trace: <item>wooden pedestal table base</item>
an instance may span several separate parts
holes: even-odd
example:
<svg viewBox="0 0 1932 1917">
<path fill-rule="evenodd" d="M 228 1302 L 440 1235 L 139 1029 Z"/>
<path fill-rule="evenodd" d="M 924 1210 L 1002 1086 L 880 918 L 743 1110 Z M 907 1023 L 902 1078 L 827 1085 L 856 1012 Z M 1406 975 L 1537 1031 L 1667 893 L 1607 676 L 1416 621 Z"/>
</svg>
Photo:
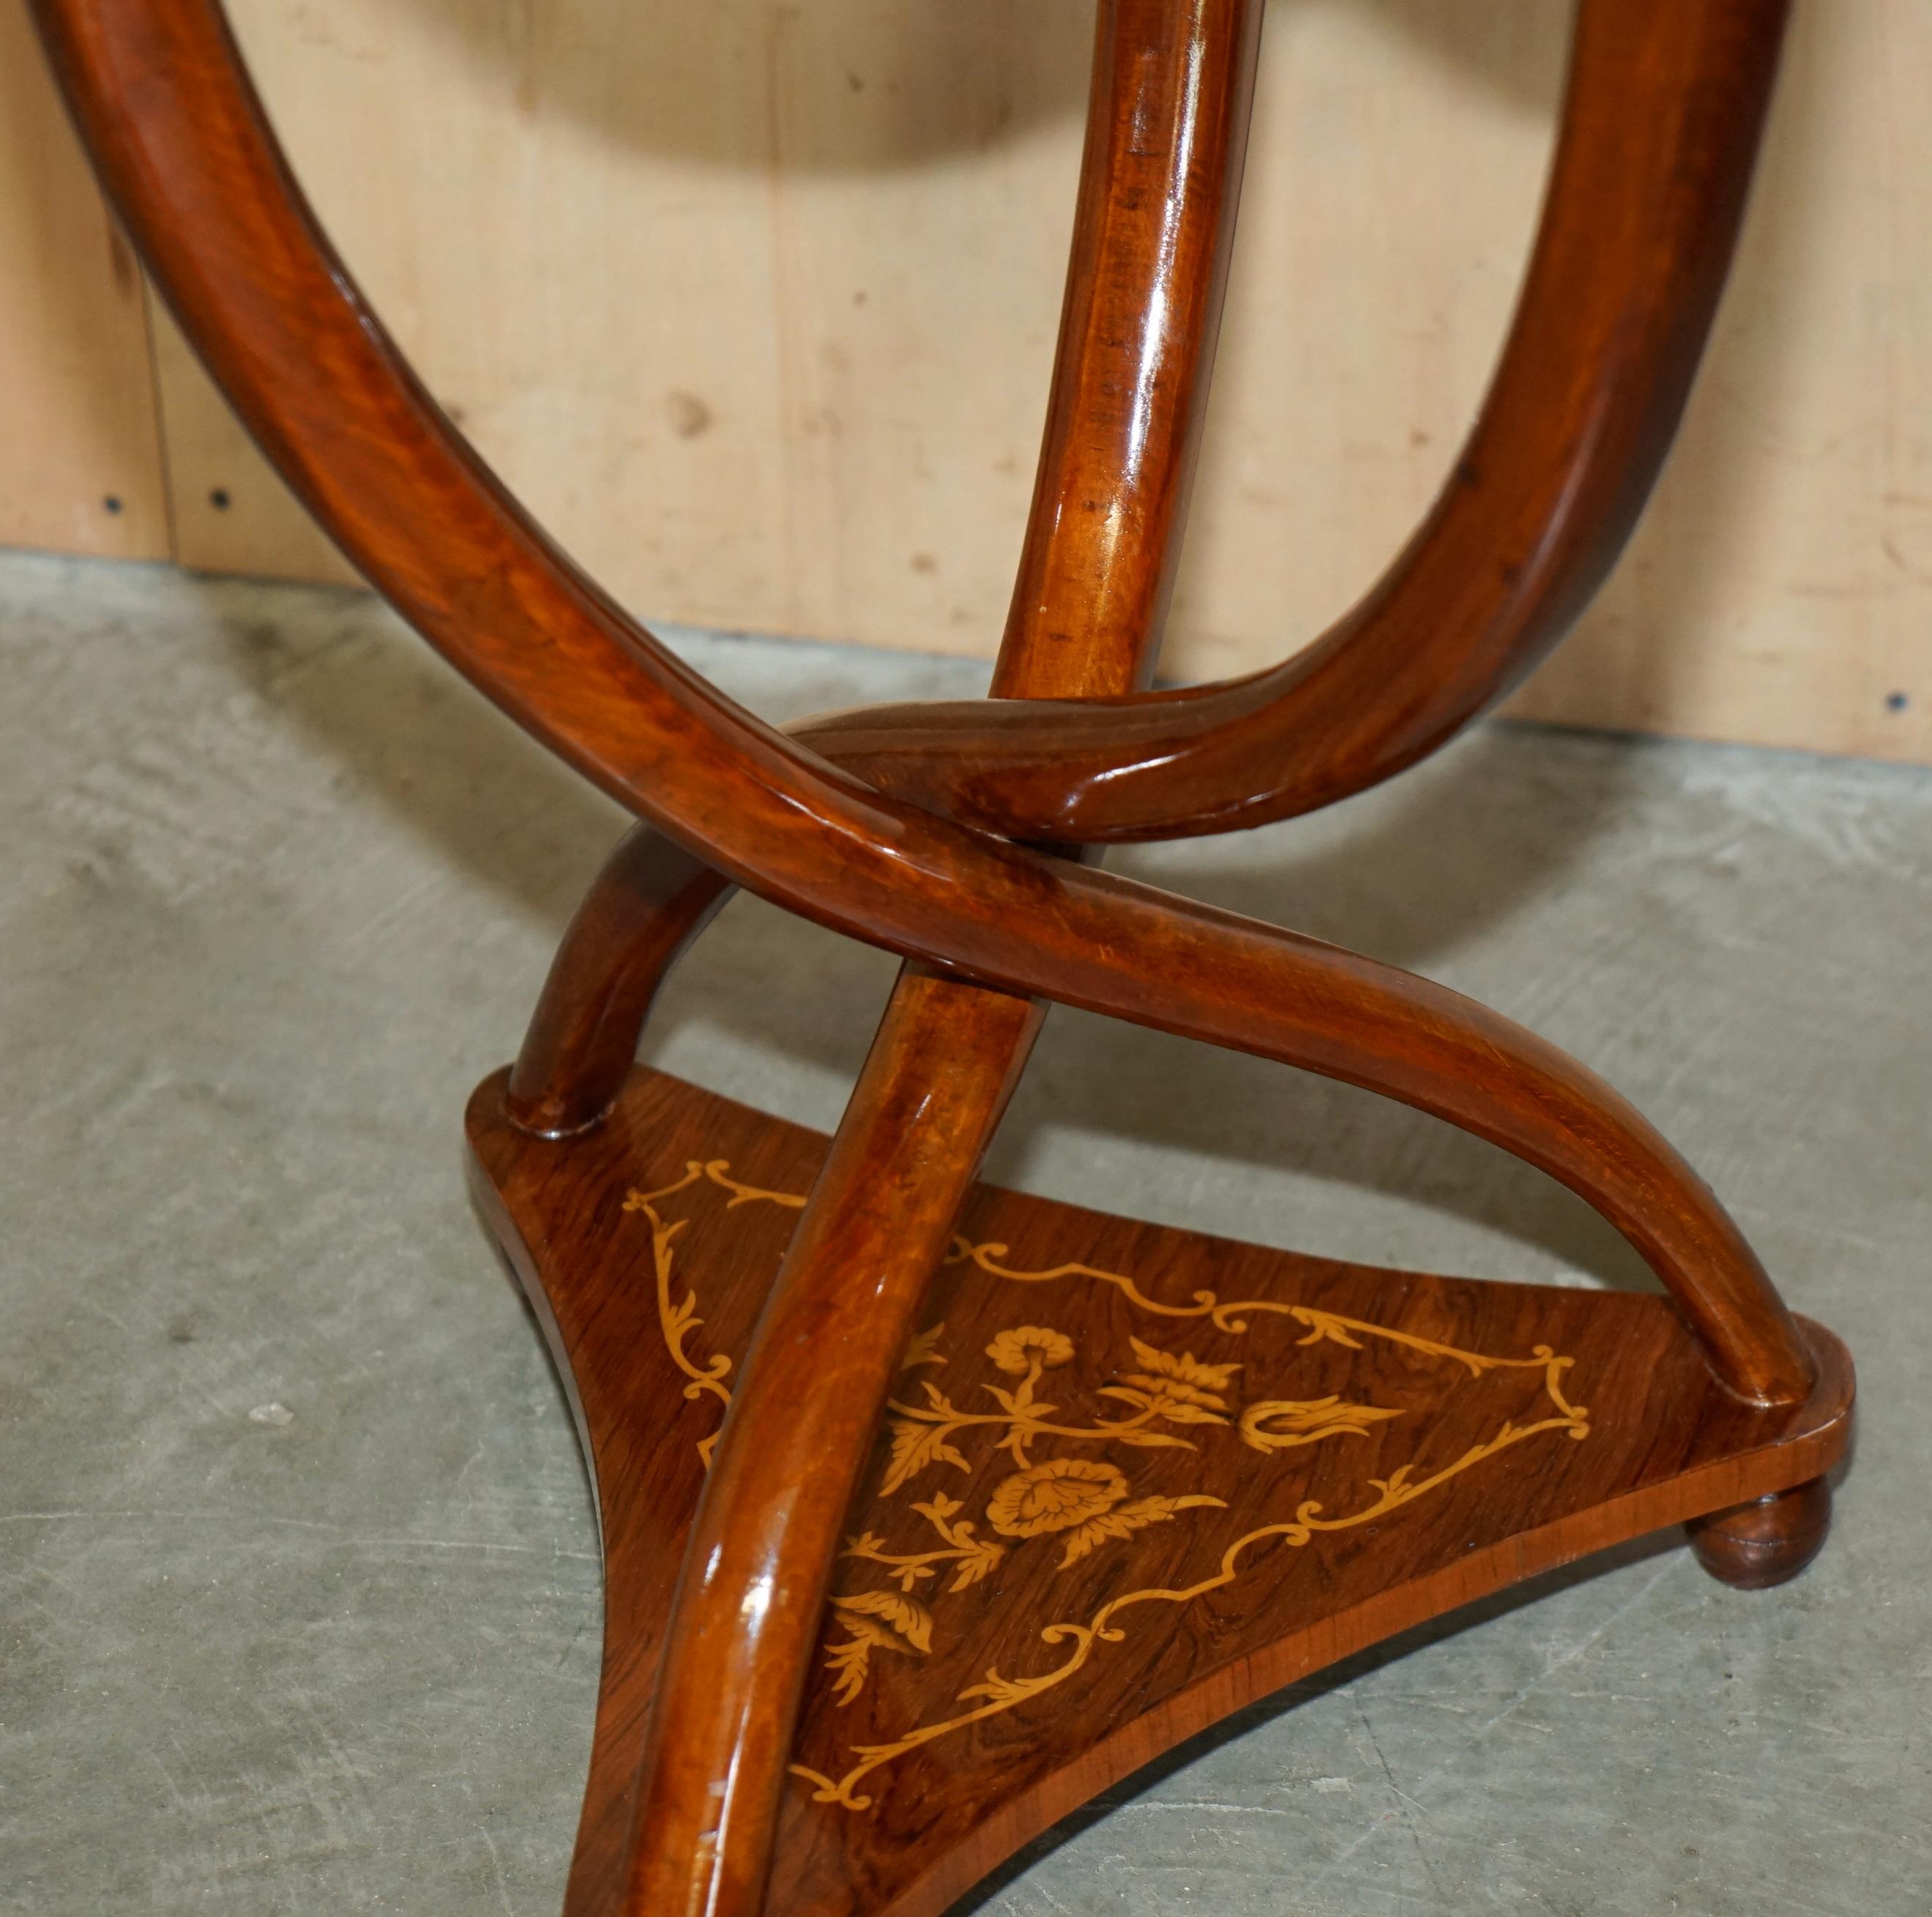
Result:
<svg viewBox="0 0 1932 1917">
<path fill-rule="evenodd" d="M 374 586 L 480 689 L 639 820 L 573 922 L 515 1070 L 479 1091 L 470 1117 L 479 1196 L 551 1332 L 597 1480 L 608 1573 L 604 1677 L 570 1917 L 754 1917 L 758 1912 L 933 1912 L 1055 1817 L 1183 1736 L 1277 1685 L 1511 1580 L 1654 1527 L 1688 1520 L 1706 1567 L 1738 1586 L 1792 1575 L 1822 1541 L 1852 1389 L 1843 1348 L 1790 1314 L 1736 1226 L 1688 1165 L 1609 1087 L 1503 1018 L 1386 965 L 1093 869 L 1105 844 L 1219 832 L 1310 811 L 1401 772 L 1520 681 L 1575 620 L 1621 552 L 1674 434 L 1726 277 L 1775 73 L 1788 0 L 1580 0 L 1562 128 L 1524 289 L 1483 409 L 1428 518 L 1354 609 L 1268 671 L 1207 687 L 1148 690 L 1181 542 L 1240 193 L 1262 0 L 1102 0 L 1065 307 L 1013 604 L 987 700 L 830 716 L 781 734 L 720 695 L 567 561 L 436 406 L 334 254 L 288 171 L 217 0 L 32 0 L 54 69 L 107 192 L 178 322 L 279 472 Z M 1667 1300 L 1380 1272 L 1164 1230 L 979 1188 L 960 1206 L 1048 1002 L 1068 1004 L 1333 1076 L 1457 1123 L 1564 1180 L 1619 1228 L 1666 1286 Z M 833 1144 L 634 1067 L 640 1030 L 663 974 L 733 885 L 908 961 Z"/>
<path fill-rule="evenodd" d="M 1820 1381 L 1808 1402 L 1766 1412 L 1730 1396 L 1666 1299 L 1385 1271 L 1147 1225 L 982 1186 L 975 1188 L 905 1352 L 837 1564 L 821 1652 L 808 1686 L 770 1886 L 775 1913 L 936 1913 L 1033 1834 L 1177 1742 L 1286 1682 L 1498 1588 L 1628 1538 L 1813 1483 L 1840 1457 L 1848 1433 L 1852 1369 L 1836 1339 L 1806 1323 Z M 604 1124 L 574 1139 L 536 1139 L 503 1117 L 504 1072 L 480 1087 L 468 1114 L 476 1190 L 553 1342 L 596 1483 L 607 1566 L 607 1663 L 570 1910 L 614 1910 L 658 1644 L 694 1506 L 754 1324 L 826 1149 L 823 1137 L 640 1068 Z"/>
</svg>

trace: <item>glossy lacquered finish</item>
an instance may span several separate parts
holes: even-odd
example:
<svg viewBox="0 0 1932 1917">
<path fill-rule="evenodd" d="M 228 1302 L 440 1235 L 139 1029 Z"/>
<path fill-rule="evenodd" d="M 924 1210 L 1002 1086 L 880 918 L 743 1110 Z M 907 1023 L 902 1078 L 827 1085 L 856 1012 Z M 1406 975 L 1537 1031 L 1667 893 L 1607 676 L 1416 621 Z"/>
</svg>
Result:
<svg viewBox="0 0 1932 1917">
<path fill-rule="evenodd" d="M 1850 1364 L 1829 1335 L 1794 1322 L 1724 1208 L 1653 1127 L 1587 1070 L 1493 1012 L 1389 966 L 1092 869 L 1078 848 L 1254 823 L 1321 805 L 1412 763 L 1505 688 L 1558 638 L 1614 560 L 1668 447 L 1723 283 L 1774 70 L 1784 0 L 1582 0 L 1558 160 L 1520 312 L 1476 430 L 1431 518 L 1355 614 L 1276 672 L 1222 686 L 1149 694 L 1212 367 L 1252 97 L 1262 0 L 1102 0 L 1066 304 L 1035 498 L 991 702 L 832 716 L 778 734 L 718 695 L 565 561 L 436 408 L 364 304 L 300 200 L 213 0 L 34 0 L 52 61 L 106 186 L 177 316 L 245 422 L 324 526 L 402 614 L 508 713 L 640 817 L 572 922 L 514 1072 L 485 1084 L 471 1112 L 479 1198 L 555 1340 L 598 1482 L 610 1601 L 597 1735 L 569 1912 L 934 1912 L 1032 1832 L 1150 1754 L 1272 1685 L 1532 1570 L 1660 1524 L 1694 1518 L 1706 1567 L 1745 1585 L 1791 1574 L 1822 1540 L 1852 1398 Z M 1001 1237 L 948 1239 L 1040 1022 L 1044 1000 L 1067 1003 L 1302 1066 L 1394 1096 L 1502 1145 L 1580 1192 L 1649 1261 L 1672 1300 L 1547 1294 L 1336 1268 L 1004 1198 Z M 632 1067 L 656 986 L 734 884 L 910 960 L 831 1148 Z M 1022 1544 L 1064 1531 L 1059 1571 L 1115 1577 L 1082 1613 L 983 1620 L 942 1657 L 922 1581 L 1048 1594 L 1053 1559 Z M 993 1427 L 1012 1467 L 971 1493 L 910 1506 L 932 1534 L 911 1550 L 844 1520 L 929 1466 L 974 1471 L 960 1436 Z M 1366 1452 L 1384 1474 L 1283 1506 L 1183 1577 L 1177 1541 L 1270 1486 L 1283 1455 L 1314 1474 Z M 697 1239 L 664 1205 L 700 1194 L 766 1234 L 686 1296 L 673 1277 Z M 1091 1292 L 1064 1321 L 1003 1318 L 1006 1291 L 1076 1278 Z M 1078 1349 L 1109 1353 L 1082 1423 L 1040 1395 Z M 1462 1374 L 1528 1395 L 1496 1426 L 1451 1397 Z M 945 1363 L 962 1380 L 907 1400 L 894 1373 Z M 1256 1396 L 1250 1368 L 1308 1371 L 1294 1395 Z M 1172 1287 L 1145 1291 L 1126 1265 L 1149 1247 Z M 1216 1462 L 1197 1482 L 1174 1462 L 1219 1434 Z M 1613 1388 L 1593 1414 L 1570 1388 L 1586 1370 Z M 848 1709 L 874 1723 L 871 1744 L 826 1728 Z M 936 1301 L 971 1336 L 942 1352 Z M 1223 1280 L 1253 1264 L 1264 1291 L 1244 1300 Z M 1501 1468 L 1548 1441 L 1540 1475 Z"/>
<path fill-rule="evenodd" d="M 1041 963 L 1040 942 L 1062 898 L 1105 920 L 1121 883 L 1066 868 L 870 790 L 781 737 L 706 687 L 567 564 L 492 478 L 406 368 L 297 197 L 215 10 L 201 0 L 36 0 L 56 64 L 103 175 L 162 286 L 247 423 L 346 553 L 418 628 L 500 704 L 596 782 L 738 881 L 823 922 L 935 965 L 959 967 L 996 983 L 1133 1017 L 1090 968 L 1072 992 Z M 1784 9 L 1765 0 L 1592 0 L 1579 30 L 1598 29 L 1612 55 L 1642 28 L 1644 44 L 1684 35 L 1707 64 L 1694 72 L 1660 70 L 1680 91 L 1628 116 L 1654 139 L 1704 99 L 1760 99 Z M 1742 182 L 1758 118 L 1741 110 L 1699 130 Z M 1488 554 L 1476 570 L 1478 592 L 1512 592 L 1521 561 Z M 1358 688 L 1361 709 L 1385 697 L 1405 708 L 1420 688 L 1386 674 Z M 1061 956 L 1073 963 L 1115 943 L 1124 922 Z M 1600 219 L 1622 205 L 1621 182 L 1602 177 Z M 1652 248 L 1634 263 L 1660 274 L 1676 256 Z M 1052 754 L 1074 782 L 1073 738 Z M 1607 395 L 1593 439 L 1622 416 Z M 1181 809 L 1191 818 L 1212 810 L 1190 793 Z M 1693 257 L 1709 258 L 1711 236 L 1699 228 Z M 1238 824 L 1248 814 L 1214 808 L 1218 823 Z M 1649 74 L 1624 63 L 1627 84 Z"/>
<path fill-rule="evenodd" d="M 1153 672 L 1178 561 L 1213 366 L 1246 148 L 1263 0 L 1108 0 L 1099 8 L 1094 80 L 1062 323 L 1034 500 L 992 695 L 1030 700 L 1088 699 L 1131 692 Z"/>
<path fill-rule="evenodd" d="M 566 566 L 496 485 L 406 370 L 296 198 L 219 17 L 202 0 L 40 0 L 42 22 L 98 162 L 161 282 L 245 418 L 345 549 L 420 629 L 542 739 L 730 876 L 836 928 L 994 984 L 1307 1066 L 1444 1112 L 1442 1074 L 1462 1079 L 1472 1129 L 1563 1177 L 1608 1212 L 1692 1302 L 1722 1375 L 1746 1396 L 1792 1402 L 1809 1389 L 1806 1358 L 1735 1229 L 1678 1160 L 1597 1082 L 1546 1048 L 1525 1059 L 1509 1026 L 1450 994 L 1289 934 L 1010 844 L 868 793 L 717 698 Z M 1776 9 L 1714 4 L 1657 9 L 1668 16 L 1737 21 Z M 1580 1128 L 1552 1150 L 1549 1136 L 1575 1113 Z M 1711 92 L 1732 84 L 1730 68 L 1706 76 Z"/>
<path fill-rule="evenodd" d="M 1767 1402 L 1801 1402 L 1810 1390 L 1810 1362 L 1757 1258 L 1707 1186 L 1644 1118 L 1601 1079 L 1526 1029 L 1444 987 L 1338 948 L 1216 913 L 1210 916 L 1227 934 L 1210 977 L 1198 973 L 1199 947 L 1188 940 L 1166 940 L 1150 920 L 1133 952 L 1150 973 L 1129 1016 L 1358 1084 L 1424 1110 L 1504 1148 L 1570 1186 L 1622 1233 L 1674 1294 L 1706 1342 L 1714 1367 L 1741 1396 Z M 621 1072 L 628 1062 L 614 1043 L 599 1061 L 604 1072 Z M 626 988 L 632 1004 L 648 1002 L 634 977 Z M 599 1078 L 590 1104 L 602 1101 L 610 1079 Z"/>
</svg>

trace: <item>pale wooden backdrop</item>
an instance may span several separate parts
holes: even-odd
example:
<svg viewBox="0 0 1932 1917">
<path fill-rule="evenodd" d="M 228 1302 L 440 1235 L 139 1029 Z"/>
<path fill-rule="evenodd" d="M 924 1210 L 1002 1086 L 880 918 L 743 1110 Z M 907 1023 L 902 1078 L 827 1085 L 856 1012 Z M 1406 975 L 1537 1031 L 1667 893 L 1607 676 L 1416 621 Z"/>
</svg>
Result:
<svg viewBox="0 0 1932 1917">
<path fill-rule="evenodd" d="M 439 395 L 564 542 L 646 617 L 990 656 L 1027 501 L 1066 244 L 1092 18 L 1083 0 L 233 0 L 270 105 L 328 225 Z M 1611 589 L 1518 709 L 1568 721 L 1932 760 L 1932 8 L 1924 0 L 1811 0 L 1802 4 L 1744 252 L 1690 422 L 1658 497 Z M 1214 675 L 1278 658 L 1321 627 L 1368 582 L 1428 501 L 1477 400 L 1514 293 L 1541 185 L 1570 12 L 1569 0 L 1274 0 L 1238 266 L 1190 548 L 1166 664 L 1174 676 Z M 285 577 L 345 576 L 250 451 L 140 286 L 58 120 L 15 0 L 0 4 L 0 541 Z"/>
</svg>

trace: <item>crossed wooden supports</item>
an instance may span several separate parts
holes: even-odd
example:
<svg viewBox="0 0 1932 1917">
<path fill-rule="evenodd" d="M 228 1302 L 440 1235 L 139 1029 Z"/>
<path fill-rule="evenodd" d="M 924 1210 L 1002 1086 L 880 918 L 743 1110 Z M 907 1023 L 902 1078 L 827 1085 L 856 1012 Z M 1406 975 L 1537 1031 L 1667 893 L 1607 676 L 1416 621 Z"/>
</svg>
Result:
<svg viewBox="0 0 1932 1917">
<path fill-rule="evenodd" d="M 1702 1525 L 1705 1562 L 1739 1582 L 1791 1575 L 1818 1546 L 1828 1507 L 1818 1476 L 1844 1443 L 1850 1370 L 1829 1335 L 1796 1325 L 1728 1215 L 1660 1135 L 1584 1068 L 1485 1008 L 1372 961 L 1101 873 L 1081 848 L 1244 827 L 1327 805 L 1413 764 L 1519 681 L 1568 628 L 1620 551 L 1670 442 L 1725 277 L 1774 76 L 1786 0 L 1583 0 L 1549 200 L 1517 314 L 1483 412 L 1439 501 L 1388 573 L 1337 626 L 1271 671 L 1175 693 L 1148 692 L 1184 524 L 1238 198 L 1263 0 L 1102 0 L 1070 281 L 1036 496 L 990 700 L 862 710 L 774 732 L 718 695 L 571 566 L 441 415 L 367 308 L 300 199 L 214 0 L 35 0 L 48 50 L 106 184 L 186 331 L 269 456 L 354 562 L 426 638 L 522 724 L 640 816 L 570 927 L 516 1067 L 490 1109 L 529 1154 L 580 1150 L 628 1093 L 640 1030 L 663 975 L 735 884 L 906 959 L 869 1057 L 764 1304 L 661 1619 L 647 1719 L 610 1676 L 571 1910 L 734 1914 L 803 1906 L 770 1872 L 800 1712 L 840 1539 L 901 1355 L 1004 1106 L 1053 1000 L 1271 1058 L 1383 1092 L 1498 1143 L 1577 1190 L 1633 1243 L 1667 1287 L 1738 1428 L 1724 1481 L 1744 1504 Z M 1710 1477 L 1666 1510 L 1654 1486 L 1564 1551 L 1712 1509 Z M 852 1893 L 838 1909 L 928 1910 L 958 1871 Z M 981 1846 L 976 1869 L 1028 1834 L 1017 1822 Z M 566 1283 L 531 1247 L 539 1301 Z M 644 1653 L 613 1641 L 611 1670 Z"/>
</svg>

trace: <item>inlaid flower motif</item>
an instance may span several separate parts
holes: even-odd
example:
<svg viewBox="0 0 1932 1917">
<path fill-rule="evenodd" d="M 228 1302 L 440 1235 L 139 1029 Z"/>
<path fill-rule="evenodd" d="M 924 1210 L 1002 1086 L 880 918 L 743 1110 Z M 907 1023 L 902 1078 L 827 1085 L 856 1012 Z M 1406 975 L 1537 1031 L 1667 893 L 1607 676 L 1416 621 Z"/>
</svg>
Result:
<svg viewBox="0 0 1932 1917">
<path fill-rule="evenodd" d="M 1050 1370 L 1068 1363 L 1076 1354 L 1071 1339 L 1054 1329 L 1033 1326 L 1024 1326 L 1000 1331 L 986 1349 L 999 1370 L 1012 1376 L 1023 1376 L 1036 1365 L 1042 1370 Z"/>
<path fill-rule="evenodd" d="M 1009 1476 L 994 1489 L 986 1516 L 996 1531 L 1008 1537 L 1027 1538 L 1066 1530 L 1105 1515 L 1127 1496 L 1130 1486 L 1122 1472 L 1110 1463 L 1074 1459 L 1056 1459 L 1034 1466 Z"/>
</svg>

